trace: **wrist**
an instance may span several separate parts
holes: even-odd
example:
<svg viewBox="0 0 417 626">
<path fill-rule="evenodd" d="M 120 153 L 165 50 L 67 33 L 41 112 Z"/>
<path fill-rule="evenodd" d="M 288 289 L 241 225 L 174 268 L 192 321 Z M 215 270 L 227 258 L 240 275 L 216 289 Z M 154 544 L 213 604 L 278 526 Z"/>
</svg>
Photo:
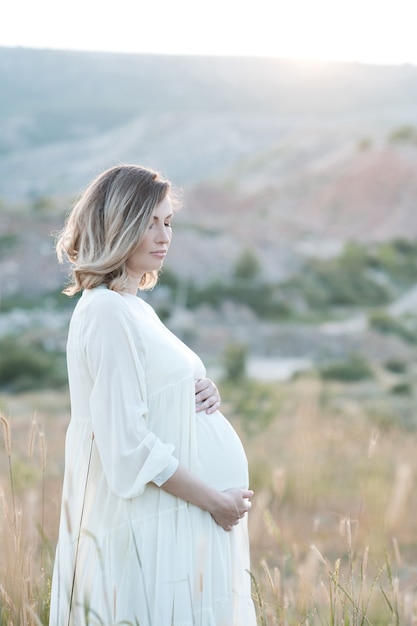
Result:
<svg viewBox="0 0 417 626">
<path fill-rule="evenodd" d="M 207 509 L 213 516 L 218 513 L 224 509 L 226 504 L 227 498 L 227 493 L 213 489 L 207 501 L 208 504 Z"/>
</svg>

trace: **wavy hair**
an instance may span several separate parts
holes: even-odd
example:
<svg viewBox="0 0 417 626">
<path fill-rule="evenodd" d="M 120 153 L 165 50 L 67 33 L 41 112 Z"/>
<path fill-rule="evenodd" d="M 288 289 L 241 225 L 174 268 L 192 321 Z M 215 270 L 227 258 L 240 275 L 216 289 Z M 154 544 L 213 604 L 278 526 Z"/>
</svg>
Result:
<svg viewBox="0 0 417 626">
<path fill-rule="evenodd" d="M 113 166 L 99 175 L 87 188 L 73 207 L 63 229 L 56 238 L 56 251 L 60 264 L 67 258 L 70 263 L 70 282 L 62 292 L 71 296 L 84 289 L 89 289 L 105 284 L 110 289 L 121 292 L 126 288 L 128 277 L 126 261 L 138 244 L 142 241 L 155 209 L 167 196 L 172 194 L 171 184 L 155 171 L 136 165 L 124 165 Z M 144 273 L 138 287 L 143 290 L 153 288 L 158 279 L 158 271 Z"/>
</svg>

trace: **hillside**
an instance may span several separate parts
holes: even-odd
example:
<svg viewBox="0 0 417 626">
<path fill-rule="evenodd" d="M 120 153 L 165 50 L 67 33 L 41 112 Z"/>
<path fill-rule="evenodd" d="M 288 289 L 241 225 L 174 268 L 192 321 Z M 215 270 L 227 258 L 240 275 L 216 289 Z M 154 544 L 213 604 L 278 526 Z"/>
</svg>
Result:
<svg viewBox="0 0 417 626">
<path fill-rule="evenodd" d="M 291 60 L 134 55 L 0 48 L 0 198 L 13 203 L 48 195 L 74 194 L 100 169 L 118 161 L 138 161 L 161 169 L 179 185 L 188 185 L 224 176 L 231 168 L 238 174 L 241 164 L 271 156 L 281 176 L 312 159 L 330 160 L 351 140 L 384 135 L 399 126 L 417 124 L 417 67 L 376 67 L 357 64 L 326 63 L 305 65 Z M 277 174 L 274 168 L 258 169 L 262 185 Z"/>
<path fill-rule="evenodd" d="M 61 228 L 66 211 L 79 191 L 99 170 L 120 161 L 135 161 L 160 169 L 182 190 L 184 207 L 175 218 L 175 235 L 167 264 L 176 285 L 157 290 L 151 297 L 171 314 L 170 325 L 190 334 L 191 340 L 205 352 L 220 350 L 229 340 L 245 338 L 254 353 L 313 359 L 362 351 L 375 358 L 415 358 L 408 321 L 397 323 L 377 318 L 376 324 L 391 324 L 389 337 L 368 329 L 367 315 L 378 306 L 389 306 L 394 316 L 415 314 L 414 241 L 417 237 L 417 67 L 375 67 L 356 64 L 319 63 L 306 65 L 289 60 L 151 56 L 14 49 L 0 48 L 0 296 L 7 309 L 26 300 L 39 305 L 41 296 L 61 289 L 66 273 L 56 262 L 51 234 Z M 230 296 L 230 282 L 241 255 L 250 252 L 259 268 L 258 286 L 236 285 L 240 295 Z M 0 335 L 31 324 L 13 314 L 4 317 Z M 210 312 L 211 293 L 216 280 L 224 291 L 223 308 Z M 187 298 L 204 305 L 197 317 L 182 309 Z M 401 257 L 407 245 L 390 246 L 394 239 L 410 241 L 411 257 Z M 62 339 L 67 317 L 55 320 Z M 361 245 L 357 250 L 343 252 L 350 241 Z M 275 321 L 258 319 L 268 308 Z M 374 248 L 387 241 L 387 248 Z"/>
<path fill-rule="evenodd" d="M 171 257 L 175 271 L 215 272 L 229 267 L 242 245 L 254 245 L 259 252 L 266 270 L 278 276 L 295 264 L 297 255 L 333 254 L 349 238 L 364 240 L 417 235 L 417 221 L 415 212 L 417 147 L 417 67 L 379 67 L 339 63 L 303 64 L 291 60 L 152 56 L 0 48 L 0 198 L 6 208 L 33 203 L 50 206 L 30 235 L 42 230 L 40 246 L 45 251 L 45 232 L 61 227 L 64 206 L 100 170 L 119 161 L 136 161 L 161 169 L 184 190 L 184 208 L 177 221 L 194 224 L 194 228 L 179 230 Z M 17 228 L 4 215 L 2 232 Z M 26 251 L 32 246 L 22 234 Z"/>
</svg>

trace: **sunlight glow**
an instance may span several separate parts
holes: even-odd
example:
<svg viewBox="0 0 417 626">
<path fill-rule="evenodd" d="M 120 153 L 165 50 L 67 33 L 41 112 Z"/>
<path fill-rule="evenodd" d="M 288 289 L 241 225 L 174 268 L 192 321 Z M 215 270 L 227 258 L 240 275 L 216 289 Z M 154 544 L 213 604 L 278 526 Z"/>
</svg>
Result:
<svg viewBox="0 0 417 626">
<path fill-rule="evenodd" d="M 71 2 L 51 0 L 15 0 L 4 9 L 5 18 L 0 23 L 0 45 L 165 54 L 182 54 L 264 56 L 390 64 L 407 63 L 417 64 L 417 49 L 414 32 L 414 18 L 415 0 L 349 0 L 238 0 L 155 0 L 145 3 L 134 0 L 118 0 L 117 5 L 99 0 L 75 0 Z"/>
</svg>

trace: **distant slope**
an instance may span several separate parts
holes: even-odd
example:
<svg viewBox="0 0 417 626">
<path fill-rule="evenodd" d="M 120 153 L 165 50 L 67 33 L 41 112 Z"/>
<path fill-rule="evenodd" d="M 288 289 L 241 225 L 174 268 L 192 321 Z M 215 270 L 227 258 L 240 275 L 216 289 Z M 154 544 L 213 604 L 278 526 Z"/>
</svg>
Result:
<svg viewBox="0 0 417 626">
<path fill-rule="evenodd" d="M 17 244 L 0 255 L 0 294 L 37 293 L 59 287 L 65 278 L 54 257 L 50 233 L 62 226 L 64 207 L 99 170 L 121 161 L 136 161 L 163 171 L 184 193 L 184 207 L 175 219 L 175 234 L 168 265 L 176 274 L 203 282 L 230 273 L 243 248 L 254 249 L 265 274 L 276 280 L 298 271 L 306 256 L 335 255 L 348 240 L 368 241 L 417 236 L 417 67 L 376 67 L 353 64 L 320 63 L 307 66 L 289 60 L 151 56 L 0 48 L 0 239 L 14 234 Z M 45 195 L 53 201 L 43 202 Z"/>
<path fill-rule="evenodd" d="M 349 137 L 386 132 L 397 125 L 417 123 L 417 67 L 376 67 L 357 64 L 318 63 L 308 66 L 291 60 L 139 55 L 0 48 L 0 198 L 13 202 L 46 195 L 75 194 L 97 171 L 119 161 L 139 161 L 162 170 L 178 184 L 187 185 L 223 175 L 255 156 L 280 151 L 284 169 L 289 165 L 283 145 L 293 155 L 323 141 L 332 152 Z"/>
</svg>

